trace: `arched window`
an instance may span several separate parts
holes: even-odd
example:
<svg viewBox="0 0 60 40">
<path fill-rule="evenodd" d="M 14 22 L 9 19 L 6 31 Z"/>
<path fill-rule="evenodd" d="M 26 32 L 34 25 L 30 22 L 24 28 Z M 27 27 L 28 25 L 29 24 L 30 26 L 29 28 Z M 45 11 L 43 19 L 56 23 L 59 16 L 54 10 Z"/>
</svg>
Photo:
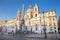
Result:
<svg viewBox="0 0 60 40">
<path fill-rule="evenodd" d="M 31 19 L 33 17 L 32 13 L 31 15 Z"/>
<path fill-rule="evenodd" d="M 55 26 L 56 26 L 55 22 L 54 25 Z"/>
<path fill-rule="evenodd" d="M 55 21 L 55 18 L 53 18 L 53 21 Z"/>
<path fill-rule="evenodd" d="M 37 14 L 35 14 L 35 17 L 37 17 Z"/>
</svg>

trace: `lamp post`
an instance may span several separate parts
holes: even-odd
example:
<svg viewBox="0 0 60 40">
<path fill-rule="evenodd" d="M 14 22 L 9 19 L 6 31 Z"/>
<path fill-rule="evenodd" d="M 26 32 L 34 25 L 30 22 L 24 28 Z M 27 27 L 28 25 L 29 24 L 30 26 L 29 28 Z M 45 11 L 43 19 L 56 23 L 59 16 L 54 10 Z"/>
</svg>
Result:
<svg viewBox="0 0 60 40">
<path fill-rule="evenodd" d="M 45 38 L 47 38 L 46 30 L 45 21 L 45 17 L 43 13 L 44 22 L 44 26 L 43 31 L 44 29 Z"/>
</svg>

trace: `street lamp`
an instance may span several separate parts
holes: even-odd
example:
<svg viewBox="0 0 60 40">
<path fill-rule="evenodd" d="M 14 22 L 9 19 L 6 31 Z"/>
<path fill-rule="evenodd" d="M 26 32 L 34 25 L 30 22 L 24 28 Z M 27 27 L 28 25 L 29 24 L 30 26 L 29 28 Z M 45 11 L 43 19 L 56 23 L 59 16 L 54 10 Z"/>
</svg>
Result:
<svg viewBox="0 0 60 40">
<path fill-rule="evenodd" d="M 43 18 L 44 18 L 44 27 L 43 30 L 44 30 L 45 38 L 47 38 L 47 34 L 46 34 L 45 17 L 43 13 Z M 43 12 L 44 13 L 44 12 Z"/>
</svg>

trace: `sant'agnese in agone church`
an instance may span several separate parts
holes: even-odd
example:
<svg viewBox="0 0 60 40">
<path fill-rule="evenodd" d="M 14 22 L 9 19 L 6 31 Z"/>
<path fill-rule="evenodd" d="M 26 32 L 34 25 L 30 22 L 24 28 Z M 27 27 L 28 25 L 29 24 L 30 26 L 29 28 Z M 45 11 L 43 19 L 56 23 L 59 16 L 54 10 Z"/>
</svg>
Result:
<svg viewBox="0 0 60 40">
<path fill-rule="evenodd" d="M 49 32 L 58 33 L 58 28 L 56 20 L 56 11 L 54 10 L 49 10 L 45 12 L 39 12 L 39 8 L 37 4 L 35 4 L 35 5 L 32 9 L 32 5 L 29 5 L 29 7 L 25 13 L 24 10 L 24 5 L 22 5 L 22 11 L 18 10 L 17 13 L 16 17 L 11 20 L 0 21 L 0 31 L 3 33 L 8 33 L 12 32 L 10 33 L 23 32 L 28 32 L 26 31 L 37 33 L 44 33 L 44 30 L 46 30 L 46 33 L 51 33 Z M 41 9 L 41 8 L 40 7 L 40 9 Z"/>
</svg>

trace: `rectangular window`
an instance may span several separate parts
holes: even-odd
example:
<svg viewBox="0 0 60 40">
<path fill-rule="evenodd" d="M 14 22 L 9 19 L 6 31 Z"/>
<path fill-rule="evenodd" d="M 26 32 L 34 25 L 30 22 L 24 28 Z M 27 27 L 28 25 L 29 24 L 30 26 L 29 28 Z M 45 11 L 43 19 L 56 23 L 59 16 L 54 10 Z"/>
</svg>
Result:
<svg viewBox="0 0 60 40">
<path fill-rule="evenodd" d="M 56 26 L 55 22 L 54 25 L 55 26 Z"/>
<path fill-rule="evenodd" d="M 33 17 L 32 13 L 31 15 L 31 19 Z"/>
<path fill-rule="evenodd" d="M 53 11 L 52 14 L 53 15 L 54 15 Z"/>
<path fill-rule="evenodd" d="M 35 17 L 37 17 L 37 14 L 35 14 Z"/>
<path fill-rule="evenodd" d="M 53 21 L 55 21 L 55 18 L 53 18 Z"/>
</svg>

